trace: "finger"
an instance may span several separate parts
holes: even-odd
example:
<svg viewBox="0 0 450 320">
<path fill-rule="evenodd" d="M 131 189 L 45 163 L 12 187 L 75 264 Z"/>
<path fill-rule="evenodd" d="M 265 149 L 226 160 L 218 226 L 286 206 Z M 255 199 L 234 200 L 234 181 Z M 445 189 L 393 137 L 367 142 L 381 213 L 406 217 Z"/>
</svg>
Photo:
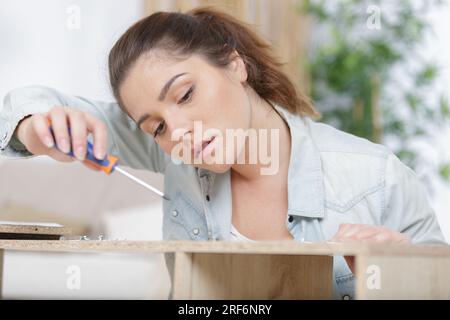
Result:
<svg viewBox="0 0 450 320">
<path fill-rule="evenodd" d="M 93 133 L 94 139 L 94 155 L 97 159 L 101 160 L 105 158 L 106 154 L 107 146 L 108 133 L 106 125 L 95 117 L 89 114 L 85 113 L 85 117 L 87 121 L 87 127 L 89 131 Z"/>
<path fill-rule="evenodd" d="M 379 236 L 383 233 L 382 232 L 378 232 L 378 233 L 371 235 L 373 236 L 358 239 L 357 241 L 361 243 L 375 244 L 380 243 L 391 242 L 383 240 L 384 236 Z"/>
<path fill-rule="evenodd" d="M 351 224 L 347 227 L 343 228 L 341 232 L 334 237 L 334 241 L 348 242 L 360 240 L 361 234 L 367 232 L 371 232 L 369 231 L 373 229 L 376 230 L 376 227 L 364 224 Z M 376 232 L 378 231 L 373 231 Z"/>
<path fill-rule="evenodd" d="M 357 235 L 359 240 L 365 242 L 371 241 L 379 243 L 407 243 L 408 239 L 405 235 L 396 231 L 391 230 L 383 226 L 377 226 L 366 229 Z"/>
<path fill-rule="evenodd" d="M 83 161 L 86 155 L 87 133 L 87 127 L 86 120 L 83 113 L 77 110 L 71 110 L 68 114 L 70 124 L 72 147 L 73 152 L 74 150 L 74 154 L 78 160 Z"/>
<path fill-rule="evenodd" d="M 349 235 L 354 233 L 359 229 L 359 225 L 357 224 L 346 223 L 339 225 L 339 229 L 334 238 L 339 241 L 343 241 L 347 239 Z"/>
<path fill-rule="evenodd" d="M 412 243 L 411 239 L 408 235 L 404 234 L 401 234 L 402 237 L 401 238 L 399 241 L 399 243 L 404 244 L 410 244 Z"/>
<path fill-rule="evenodd" d="M 374 237 L 381 232 L 385 231 L 384 230 L 376 226 L 367 226 L 363 228 L 362 228 L 356 233 L 350 236 L 352 238 L 355 240 L 369 240 Z"/>
<path fill-rule="evenodd" d="M 410 241 L 409 237 L 407 235 L 400 232 L 396 231 L 386 228 L 384 228 L 385 231 L 389 236 L 392 243 L 409 243 Z"/>
<path fill-rule="evenodd" d="M 342 236 L 347 229 L 351 228 L 351 224 L 340 224 L 338 228 L 338 230 L 335 235 L 334 235 L 332 239 L 333 241 L 337 241 L 341 239 L 342 237 Z"/>
<path fill-rule="evenodd" d="M 47 155 L 55 160 L 63 162 L 71 162 L 75 161 L 75 158 L 71 157 L 72 156 L 67 155 L 55 148 L 49 150 Z"/>
<path fill-rule="evenodd" d="M 392 243 L 393 241 L 392 235 L 388 232 L 381 232 L 379 233 L 373 237 L 373 238 L 375 242 L 380 244 L 383 243 Z"/>
<path fill-rule="evenodd" d="M 360 239 L 362 235 L 366 233 L 377 232 L 377 226 L 375 226 L 364 224 L 355 224 L 350 228 L 349 228 L 344 232 L 343 237 L 346 238 L 355 240 Z"/>
<path fill-rule="evenodd" d="M 42 144 L 48 148 L 52 148 L 54 145 L 54 140 L 48 126 L 48 119 L 42 114 L 37 114 L 33 115 L 32 126 L 35 132 Z"/>
<path fill-rule="evenodd" d="M 359 232 L 360 232 L 361 228 L 359 225 L 353 225 L 353 226 L 348 228 L 342 233 L 341 237 L 344 238 L 348 239 L 355 235 Z"/>
<path fill-rule="evenodd" d="M 389 230 L 387 234 L 386 232 L 386 237 L 389 236 L 389 242 L 392 243 L 403 244 L 407 244 L 411 243 L 410 238 L 406 235 L 396 231 Z"/>
<path fill-rule="evenodd" d="M 50 118 L 53 131 L 56 142 L 57 148 L 61 151 L 66 154 L 70 152 L 70 138 L 68 130 L 67 119 L 66 112 L 64 108 L 60 107 L 53 107 L 50 112 Z"/>
</svg>

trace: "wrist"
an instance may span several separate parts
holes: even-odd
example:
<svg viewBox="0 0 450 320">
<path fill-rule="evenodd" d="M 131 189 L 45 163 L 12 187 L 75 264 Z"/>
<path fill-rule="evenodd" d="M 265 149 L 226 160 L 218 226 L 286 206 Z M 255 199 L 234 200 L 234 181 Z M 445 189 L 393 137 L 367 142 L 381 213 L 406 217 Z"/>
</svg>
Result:
<svg viewBox="0 0 450 320">
<path fill-rule="evenodd" d="M 19 121 L 18 126 L 17 126 L 15 131 L 13 134 L 13 138 L 17 139 L 20 143 L 24 144 L 25 128 L 26 130 L 27 122 L 31 120 L 30 119 L 31 115 L 26 116 L 26 117 Z"/>
</svg>

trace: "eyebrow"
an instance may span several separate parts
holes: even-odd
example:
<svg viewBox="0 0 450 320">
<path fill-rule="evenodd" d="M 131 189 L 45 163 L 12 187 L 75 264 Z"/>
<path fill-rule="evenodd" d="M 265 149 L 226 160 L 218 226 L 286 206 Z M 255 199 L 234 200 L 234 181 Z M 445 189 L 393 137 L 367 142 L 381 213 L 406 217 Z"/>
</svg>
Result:
<svg viewBox="0 0 450 320">
<path fill-rule="evenodd" d="M 147 114 L 145 114 L 139 118 L 138 122 L 137 123 L 137 127 L 140 128 L 141 124 L 146 120 L 152 116 L 150 115 L 146 113 Z"/>
<path fill-rule="evenodd" d="M 177 75 L 176 75 L 171 78 L 164 86 L 162 89 L 160 94 L 158 98 L 159 101 L 163 101 L 165 99 L 166 95 L 170 88 L 172 84 L 177 78 L 182 76 L 188 73 L 182 73 Z"/>
<path fill-rule="evenodd" d="M 165 98 L 171 86 L 176 79 L 182 76 L 188 74 L 186 73 L 181 73 L 172 77 L 163 87 L 158 98 L 159 101 L 163 101 Z M 137 122 L 138 129 L 139 127 L 140 129 L 140 125 L 146 120 L 152 116 L 147 113 L 143 115 L 142 115 Z"/>
</svg>

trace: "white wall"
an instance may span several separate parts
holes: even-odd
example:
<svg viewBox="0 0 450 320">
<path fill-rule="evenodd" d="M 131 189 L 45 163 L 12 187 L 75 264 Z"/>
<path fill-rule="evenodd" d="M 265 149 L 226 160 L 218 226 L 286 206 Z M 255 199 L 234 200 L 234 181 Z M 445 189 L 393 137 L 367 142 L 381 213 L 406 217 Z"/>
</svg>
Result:
<svg viewBox="0 0 450 320">
<path fill-rule="evenodd" d="M 64 91 L 97 99 L 111 99 L 107 78 L 107 55 L 114 42 L 131 24 L 142 16 L 143 10 L 143 0 L 130 0 L 126 1 L 118 0 L 41 0 L 37 1 L 25 0 L 2 0 L 0 6 L 0 41 L 1 45 L 0 56 L 0 96 L 3 97 L 9 90 L 19 86 L 34 84 L 41 84 L 51 86 Z M 74 7 L 80 9 L 81 24 L 79 29 L 70 29 L 67 24 L 73 16 L 66 11 Z"/>
<path fill-rule="evenodd" d="M 68 93 L 103 100 L 112 100 L 107 77 L 107 55 L 114 42 L 129 26 L 143 15 L 144 0 L 38 0 L 0 0 L 0 101 L 9 90 L 23 86 L 37 84 L 50 86 Z M 169 281 L 162 255 L 136 254 L 132 255 L 108 254 L 97 255 L 78 253 L 66 254 L 7 252 L 5 258 L 3 292 L 5 298 L 139 298 L 165 299 L 168 293 Z M 116 205 L 110 205 L 109 209 L 123 207 L 121 199 L 130 201 L 138 192 L 145 192 L 136 203 L 137 207 L 128 210 L 95 212 L 101 216 L 94 216 L 95 207 L 88 210 L 77 204 L 85 187 L 82 176 L 96 174 L 83 167 L 79 177 L 71 177 L 70 183 L 74 197 L 60 196 L 58 204 L 55 193 L 43 197 L 48 201 L 35 201 L 33 207 L 48 206 L 60 208 L 66 217 L 76 217 L 82 222 L 89 222 L 92 228 L 96 221 L 103 226 L 104 236 L 113 239 L 161 239 L 161 227 L 162 210 L 159 202 L 154 202 L 155 198 L 141 187 L 126 180 L 117 181 L 120 177 L 97 177 L 96 182 L 89 185 L 104 202 L 116 197 Z M 11 185 L 12 180 L 26 181 L 22 174 L 27 166 L 30 170 L 30 176 L 39 175 L 42 166 L 50 166 L 51 158 L 39 157 L 35 159 L 19 161 L 0 159 L 0 172 L 10 166 L 17 166 L 16 170 L 5 172 L 15 177 L 0 181 L 0 206 L 6 203 L 26 203 L 28 197 L 26 191 L 18 185 Z M 78 265 L 82 272 L 82 285 L 80 290 L 68 290 L 66 284 L 68 276 L 66 272 L 69 265 Z M 35 186 L 28 191 L 32 196 L 43 190 L 37 186 L 42 183 L 42 179 L 36 178 L 25 186 Z M 71 28 L 70 22 L 78 8 L 80 13 L 80 28 Z M 65 166 L 65 177 L 69 180 L 68 171 L 77 169 L 77 164 Z M 145 181 L 161 182 L 161 177 L 147 176 Z M 55 161 L 54 169 L 46 179 L 49 187 L 47 192 L 51 192 L 51 185 L 47 178 L 59 167 Z M 111 187 L 107 196 L 103 193 L 102 183 Z M 63 208 L 66 202 L 72 203 L 70 208 Z M 12 195 L 14 187 L 19 187 Z M 127 192 L 132 193 L 127 199 Z"/>
</svg>

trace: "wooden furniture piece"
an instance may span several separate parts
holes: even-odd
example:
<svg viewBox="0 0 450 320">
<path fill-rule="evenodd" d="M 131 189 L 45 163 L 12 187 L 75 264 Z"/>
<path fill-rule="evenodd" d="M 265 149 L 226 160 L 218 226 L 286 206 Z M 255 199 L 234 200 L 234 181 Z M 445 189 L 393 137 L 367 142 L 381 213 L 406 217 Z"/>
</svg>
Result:
<svg viewBox="0 0 450 320">
<path fill-rule="evenodd" d="M 174 262 L 173 299 L 330 299 L 332 292 L 332 255 L 354 256 L 356 268 L 356 299 L 450 299 L 450 246 L 400 245 L 372 245 L 332 243 L 301 243 L 288 241 L 274 242 L 205 242 L 183 241 L 125 241 L 33 240 L 0 240 L 0 284 L 3 254 L 6 250 L 77 252 L 103 252 L 107 251 L 124 252 L 140 252 L 174 254 Z"/>
<path fill-rule="evenodd" d="M 76 233 L 75 229 L 66 227 L 60 225 L 52 224 L 45 224 L 23 223 L 0 223 L 0 240 L 10 239 L 13 240 L 58 240 L 64 236 L 71 236 Z"/>
</svg>

